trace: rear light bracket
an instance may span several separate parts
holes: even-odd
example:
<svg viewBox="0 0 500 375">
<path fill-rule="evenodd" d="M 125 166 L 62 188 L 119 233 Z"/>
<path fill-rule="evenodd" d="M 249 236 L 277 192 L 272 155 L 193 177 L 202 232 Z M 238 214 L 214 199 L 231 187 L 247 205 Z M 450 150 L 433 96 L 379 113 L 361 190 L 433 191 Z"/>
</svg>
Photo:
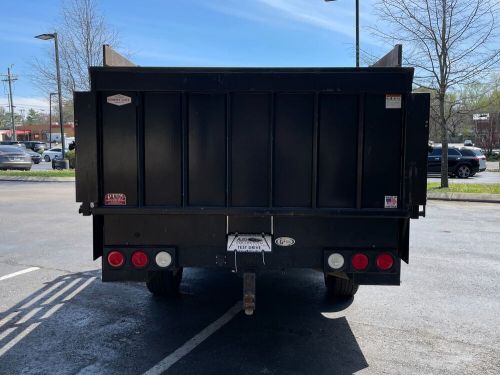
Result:
<svg viewBox="0 0 500 375">
<path fill-rule="evenodd" d="M 339 249 L 329 248 L 324 250 L 323 255 L 323 265 L 325 274 L 326 273 L 344 272 L 349 275 L 364 273 L 362 274 L 399 274 L 400 270 L 400 259 L 395 249 L 383 248 L 360 249 L 344 248 Z M 393 256 L 394 263 L 391 269 L 384 271 L 379 269 L 376 264 L 376 257 L 382 253 L 387 253 Z M 351 263 L 351 257 L 358 253 L 364 254 L 368 257 L 369 261 L 367 268 L 364 270 L 359 271 L 354 268 Z M 341 269 L 335 270 L 328 265 L 328 257 L 334 253 L 339 253 L 344 257 L 345 261 L 344 265 Z"/>
<path fill-rule="evenodd" d="M 134 270 L 138 272 L 147 271 L 172 270 L 178 268 L 177 255 L 177 249 L 174 247 L 141 246 L 106 246 L 103 251 L 102 264 L 103 270 L 110 270 L 114 271 L 127 270 Z M 125 257 L 125 264 L 119 268 L 114 268 L 107 263 L 107 255 L 114 250 L 119 250 Z M 147 266 L 143 268 L 135 268 L 132 264 L 131 260 L 132 254 L 139 250 L 143 251 L 148 255 L 149 261 Z M 167 267 L 161 267 L 156 264 L 155 259 L 157 253 L 162 251 L 167 252 L 172 256 L 172 263 Z"/>
</svg>

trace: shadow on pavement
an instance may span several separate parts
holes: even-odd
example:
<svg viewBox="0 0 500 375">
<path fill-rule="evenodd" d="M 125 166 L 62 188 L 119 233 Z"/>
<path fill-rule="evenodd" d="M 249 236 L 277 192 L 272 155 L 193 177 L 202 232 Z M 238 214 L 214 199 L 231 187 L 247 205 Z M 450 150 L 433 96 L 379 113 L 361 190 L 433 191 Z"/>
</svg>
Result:
<svg viewBox="0 0 500 375">
<path fill-rule="evenodd" d="M 151 297 L 143 285 L 134 283 L 103 283 L 99 280 L 100 272 L 79 273 L 58 277 L 7 311 L 0 314 L 0 373 L 85 373 L 140 374 L 153 366 L 226 312 L 241 296 L 241 279 L 227 271 L 188 270 L 181 286 L 182 296 L 173 300 L 159 300 Z M 343 311 L 352 301 L 330 303 L 325 297 L 321 276 L 311 271 L 293 271 L 288 274 L 272 273 L 257 276 L 257 310 L 254 316 L 248 317 L 241 313 L 172 367 L 168 373 L 309 374 L 353 373 L 368 366 L 345 316 L 330 319 L 321 314 Z"/>
</svg>

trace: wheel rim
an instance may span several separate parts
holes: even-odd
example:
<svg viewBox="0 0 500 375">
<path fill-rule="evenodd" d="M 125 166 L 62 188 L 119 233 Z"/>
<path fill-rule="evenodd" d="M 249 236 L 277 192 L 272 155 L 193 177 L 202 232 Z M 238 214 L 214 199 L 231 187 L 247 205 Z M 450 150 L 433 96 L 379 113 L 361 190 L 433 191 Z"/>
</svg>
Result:
<svg viewBox="0 0 500 375">
<path fill-rule="evenodd" d="M 464 178 L 466 178 L 470 176 L 470 169 L 466 166 L 460 166 L 458 170 L 459 177 Z"/>
</svg>

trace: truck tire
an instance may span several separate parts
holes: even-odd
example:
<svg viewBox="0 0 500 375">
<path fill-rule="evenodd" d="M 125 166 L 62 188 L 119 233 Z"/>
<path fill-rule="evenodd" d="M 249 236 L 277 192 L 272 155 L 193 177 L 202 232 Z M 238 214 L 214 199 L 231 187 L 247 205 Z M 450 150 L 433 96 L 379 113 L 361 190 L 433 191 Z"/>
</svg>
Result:
<svg viewBox="0 0 500 375">
<path fill-rule="evenodd" d="M 151 271 L 148 276 L 150 277 L 146 283 L 147 288 L 153 295 L 158 296 L 174 296 L 179 294 L 179 290 L 181 279 L 182 281 L 183 268 L 180 268 L 174 271 Z"/>
<path fill-rule="evenodd" d="M 336 298 L 349 298 L 353 297 L 356 293 L 359 286 L 349 279 L 346 279 L 326 274 L 325 275 L 325 284 L 329 295 Z"/>
</svg>

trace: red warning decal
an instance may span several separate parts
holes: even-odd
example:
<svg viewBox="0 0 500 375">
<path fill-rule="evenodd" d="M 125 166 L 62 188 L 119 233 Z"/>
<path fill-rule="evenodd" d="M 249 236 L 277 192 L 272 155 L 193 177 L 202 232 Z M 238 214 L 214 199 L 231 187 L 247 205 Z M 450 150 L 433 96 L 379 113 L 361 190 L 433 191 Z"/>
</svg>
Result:
<svg viewBox="0 0 500 375">
<path fill-rule="evenodd" d="M 104 200 L 104 205 L 126 205 L 126 195 L 122 193 L 109 193 L 105 195 Z"/>
</svg>

